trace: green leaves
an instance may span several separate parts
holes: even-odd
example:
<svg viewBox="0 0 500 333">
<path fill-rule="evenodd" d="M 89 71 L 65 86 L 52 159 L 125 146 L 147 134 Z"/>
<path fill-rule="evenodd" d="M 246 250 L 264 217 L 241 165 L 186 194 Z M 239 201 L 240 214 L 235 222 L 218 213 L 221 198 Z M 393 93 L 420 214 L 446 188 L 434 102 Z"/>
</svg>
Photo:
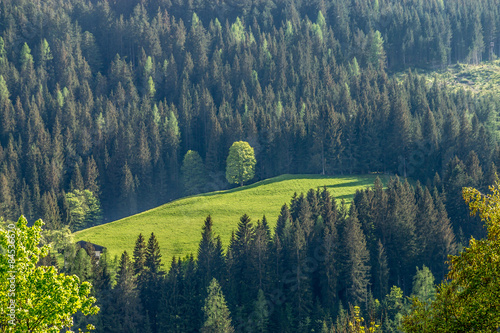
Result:
<svg viewBox="0 0 500 333">
<path fill-rule="evenodd" d="M 243 141 L 237 141 L 239 142 L 234 142 L 229 151 L 229 155 L 227 159 L 226 178 L 229 183 L 234 183 L 239 184 L 243 187 L 243 183 L 253 178 L 255 174 L 255 167 L 256 161 L 253 148 L 247 142 Z"/>
<path fill-rule="evenodd" d="M 500 185 L 498 181 L 495 186 L 490 187 L 492 194 L 484 195 L 477 190 L 470 188 L 463 188 L 463 195 L 473 214 L 478 214 L 486 224 L 488 231 L 487 238 L 479 240 L 471 239 L 468 247 L 459 256 L 450 256 L 450 270 L 448 276 L 449 282 L 442 283 L 438 288 L 436 299 L 430 306 L 420 300 L 413 300 L 413 312 L 404 319 L 403 326 L 407 332 L 463 332 L 467 331 L 494 332 L 500 325 L 500 239 L 499 235 L 500 225 Z"/>
<path fill-rule="evenodd" d="M 66 199 L 68 203 L 70 211 L 71 225 L 72 231 L 77 230 L 94 225 L 99 223 L 101 219 L 101 211 L 99 199 L 95 197 L 93 193 L 88 190 L 74 190 L 74 191 L 66 194 Z"/>
<path fill-rule="evenodd" d="M 44 223 L 40 220 L 36 221 L 32 227 L 27 227 L 27 221 L 22 215 L 16 224 L 11 224 L 5 229 L 0 229 L 0 327 L 4 328 L 6 332 L 58 332 L 62 329 L 71 327 L 73 323 L 72 315 L 79 311 L 86 315 L 96 314 L 100 309 L 92 304 L 97 300 L 93 297 L 89 297 L 92 285 L 87 282 L 80 283 L 80 279 L 76 276 L 69 276 L 60 273 L 53 267 L 40 266 L 36 267 L 39 258 L 47 255 L 50 246 L 38 247 L 41 237 L 41 228 Z M 8 307 L 14 305 L 14 317 L 7 317 Z M 14 321 L 9 323 L 9 319 Z"/>
<path fill-rule="evenodd" d="M 185 194 L 189 195 L 201 193 L 205 188 L 207 181 L 206 172 L 204 164 L 202 159 L 198 152 L 189 149 L 184 157 L 183 162 L 181 168 L 181 178 L 184 189 Z"/>
</svg>

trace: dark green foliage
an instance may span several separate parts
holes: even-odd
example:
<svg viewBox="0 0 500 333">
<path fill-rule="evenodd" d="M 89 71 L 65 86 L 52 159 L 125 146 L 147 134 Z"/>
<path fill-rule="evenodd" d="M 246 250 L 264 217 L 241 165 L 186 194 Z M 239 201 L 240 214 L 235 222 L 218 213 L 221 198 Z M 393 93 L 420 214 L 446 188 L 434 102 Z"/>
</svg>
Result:
<svg viewBox="0 0 500 333">
<path fill-rule="evenodd" d="M 409 295 L 416 266 L 426 265 L 439 280 L 446 274 L 445 256 L 456 251 L 458 242 L 485 234 L 477 218 L 470 217 L 461 197 L 462 186 L 483 187 L 493 182 L 500 157 L 495 118 L 500 101 L 497 95 L 480 95 L 450 90 L 437 78 L 431 85 L 413 71 L 397 78 L 387 74 L 416 67 L 437 68 L 460 62 L 479 63 L 495 40 L 500 20 L 497 0 L 459 1 L 408 1 L 404 7 L 396 1 L 354 0 L 312 3 L 294 0 L 289 2 L 107 1 L 67 0 L 63 6 L 52 0 L 38 6 L 28 1 L 2 1 L 0 5 L 0 217 L 14 220 L 21 210 L 30 220 L 42 216 L 51 230 L 70 225 L 75 230 L 136 213 L 185 194 L 224 189 L 225 162 L 232 142 L 249 141 L 257 159 L 254 181 L 285 173 L 347 174 L 377 172 L 407 176 L 427 185 L 413 188 L 406 182 L 392 179 L 386 192 L 379 180 L 372 189 L 358 193 L 354 201 L 357 217 L 329 196 L 327 189 L 294 196 L 289 206 L 283 205 L 273 237 L 265 219 L 254 225 L 244 216 L 224 258 L 222 244 L 206 222 L 197 258 L 175 259 L 167 277 L 163 278 L 158 244 L 152 236 L 147 247 L 141 235 L 133 252 L 133 275 L 126 258 L 122 257 L 117 286 L 110 292 L 107 263 L 98 264 L 81 250 L 73 254 L 66 252 L 67 270 L 98 282 L 104 310 L 97 329 L 134 332 L 138 330 L 195 332 L 202 326 L 201 309 L 208 282 L 214 277 L 221 283 L 237 323 L 245 323 L 253 312 L 263 314 L 263 299 L 268 300 L 268 332 L 326 330 L 337 320 L 345 324 L 340 303 L 370 303 L 370 291 L 381 301 L 393 284 Z M 395 290 L 385 307 L 398 308 L 400 299 Z M 385 319 L 388 329 L 394 329 L 397 310 Z M 136 299 L 141 295 L 137 307 L 123 305 Z M 140 293 L 131 292 L 135 283 Z M 265 332 L 266 326 L 252 327 Z"/>
<path fill-rule="evenodd" d="M 135 247 L 133 253 L 133 270 L 135 275 L 141 275 L 145 268 L 146 248 L 144 237 L 140 234 L 139 234 L 135 244 Z"/>
<path fill-rule="evenodd" d="M 368 290 L 368 286 L 370 279 L 369 253 L 366 246 L 366 240 L 361 228 L 356 209 L 352 204 L 349 217 L 346 221 L 341 234 L 342 244 L 341 264 L 342 270 L 341 275 L 342 283 L 341 292 L 344 299 L 354 305 L 361 306 L 366 301 Z"/>
<path fill-rule="evenodd" d="M 158 306 L 159 302 L 158 291 L 161 286 L 161 280 L 164 272 L 161 269 L 161 255 L 159 245 L 154 233 L 152 233 L 149 239 L 146 247 L 144 264 L 144 268 L 139 277 L 138 286 L 141 302 L 149 318 L 151 330 L 154 333 L 158 331 L 157 322 L 158 324 Z"/>
<path fill-rule="evenodd" d="M 188 195 L 197 194 L 203 192 L 205 189 L 207 180 L 205 167 L 201 158 L 199 154 L 195 151 L 189 150 L 184 157 L 183 162 L 181 168 L 182 182 L 185 194 Z"/>
<path fill-rule="evenodd" d="M 137 290 L 136 280 L 134 274 L 133 264 L 126 251 L 121 256 L 116 277 L 116 284 L 111 292 L 109 306 L 103 313 L 104 330 L 111 332 L 138 332 L 140 327 L 144 327 L 144 316 L 143 311 Z"/>
<path fill-rule="evenodd" d="M 197 263 L 197 270 L 198 278 L 203 290 L 207 288 L 211 280 L 215 278 L 222 281 L 225 271 L 225 260 L 221 241 L 219 236 L 215 236 L 212 229 L 213 223 L 211 216 L 209 215 L 206 219 L 202 230 L 202 236 L 198 250 Z"/>
<path fill-rule="evenodd" d="M 255 240 L 255 228 L 249 217 L 245 214 L 240 219 L 237 230 L 228 250 L 232 254 L 228 259 L 228 266 L 230 277 L 229 281 L 230 289 L 235 291 L 228 300 L 229 304 L 242 307 L 242 311 L 250 311 L 253 300 L 257 294 L 258 288 L 258 279 L 256 282 L 257 272 L 256 268 L 252 263 L 253 255 L 255 251 L 253 247 Z"/>
<path fill-rule="evenodd" d="M 477 63 L 487 54 L 500 22 L 495 0 L 431 2 L 410 1 L 406 7 L 393 2 L 351 1 L 311 4 L 301 1 L 250 4 L 244 1 L 238 4 L 179 1 L 120 2 L 100 3 L 70 0 L 67 7 L 51 2 L 43 6 L 33 6 L 28 2 L 2 2 L 0 54 L 0 215 L 14 220 L 20 210 L 30 218 L 47 215 L 47 193 L 56 198 L 62 215 L 66 213 L 64 194 L 88 188 L 101 202 L 104 221 L 136 213 L 188 193 L 222 189 L 228 150 L 233 142 L 245 140 L 256 150 L 255 181 L 284 173 L 321 173 L 328 174 L 386 172 L 417 178 L 424 183 L 438 171 L 444 179 L 447 164 L 456 154 L 472 172 L 470 180 L 482 185 L 481 172 L 494 161 L 497 165 L 494 116 L 499 104 L 498 96 L 449 91 L 438 79 L 430 86 L 413 71 L 403 78 L 393 78 L 385 72 L 417 67 L 435 68 L 459 62 Z M 200 160 L 182 168 L 182 160 L 189 150 L 199 152 L 208 172 L 202 172 Z M 457 233 L 463 217 L 450 216 Z M 467 158 L 472 149 L 478 158 Z M 72 222 L 63 216 L 62 225 Z"/>
</svg>

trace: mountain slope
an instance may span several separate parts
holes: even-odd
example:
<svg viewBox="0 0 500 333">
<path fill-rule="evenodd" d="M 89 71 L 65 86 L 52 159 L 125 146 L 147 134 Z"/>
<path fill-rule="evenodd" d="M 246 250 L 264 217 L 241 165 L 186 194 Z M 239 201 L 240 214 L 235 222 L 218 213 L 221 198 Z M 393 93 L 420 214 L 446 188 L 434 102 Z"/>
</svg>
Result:
<svg viewBox="0 0 500 333">
<path fill-rule="evenodd" d="M 213 192 L 185 198 L 168 203 L 151 210 L 110 223 L 83 230 L 75 233 L 75 241 L 84 240 L 107 247 L 111 258 L 125 250 L 131 255 L 137 235 L 141 232 L 147 239 L 153 231 L 157 237 L 162 251 L 164 263 L 168 263 L 172 256 L 184 256 L 191 253 L 196 254 L 198 244 L 201 237 L 201 228 L 204 220 L 209 213 L 213 216 L 215 233 L 221 236 L 224 246 L 227 246 L 232 230 L 235 230 L 240 217 L 246 213 L 255 222 L 265 214 L 272 228 L 274 227 L 282 205 L 289 202 L 294 192 L 305 192 L 309 189 L 326 186 L 338 200 L 344 199 L 349 202 L 357 189 L 361 189 L 373 184 L 376 175 L 332 177 L 313 175 L 283 175 L 250 185 L 225 191 Z"/>
</svg>

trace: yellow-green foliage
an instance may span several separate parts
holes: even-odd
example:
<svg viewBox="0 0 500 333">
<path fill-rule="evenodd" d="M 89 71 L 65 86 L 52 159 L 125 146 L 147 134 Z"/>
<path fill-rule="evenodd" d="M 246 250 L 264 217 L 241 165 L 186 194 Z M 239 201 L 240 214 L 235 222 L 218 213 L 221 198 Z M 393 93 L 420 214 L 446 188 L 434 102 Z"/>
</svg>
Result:
<svg viewBox="0 0 500 333">
<path fill-rule="evenodd" d="M 442 284 L 438 287 L 436 299 L 430 306 L 415 299 L 413 301 L 413 311 L 404 321 L 403 326 L 407 332 L 495 332 L 500 326 L 500 183 L 497 182 L 495 186 L 490 188 L 492 194 L 484 195 L 477 190 L 470 188 L 464 188 L 463 193 L 464 199 L 469 205 L 473 214 L 478 214 L 485 223 L 488 231 L 487 238 L 479 240 L 471 239 L 468 247 L 459 256 L 450 256 L 450 270 L 447 277 L 449 281 Z"/>
<path fill-rule="evenodd" d="M 232 34 L 237 43 L 241 43 L 242 42 L 245 40 L 245 29 L 239 17 L 237 17 L 236 22 L 232 24 L 231 29 Z"/>
<path fill-rule="evenodd" d="M 226 178 L 230 184 L 237 184 L 242 185 L 253 178 L 255 174 L 255 167 L 256 161 L 255 157 L 254 150 L 247 142 L 243 141 L 238 141 L 233 143 L 229 150 L 229 154 L 227 158 L 226 174 Z"/>
<path fill-rule="evenodd" d="M 12 332 L 55 333 L 66 328 L 71 328 L 73 321 L 72 315 L 79 311 L 86 315 L 97 313 L 100 309 L 93 305 L 97 300 L 93 297 L 89 297 L 92 285 L 88 282 L 81 282 L 77 276 L 69 276 L 57 272 L 56 267 L 36 266 L 40 257 L 48 255 L 49 246 L 40 247 L 42 220 L 36 221 L 32 227 L 28 227 L 26 218 L 22 217 L 17 222 L 0 227 L 0 332 Z"/>
<path fill-rule="evenodd" d="M 214 221 L 214 231 L 221 236 L 224 246 L 227 246 L 232 230 L 236 229 L 239 219 L 245 212 L 255 222 L 265 214 L 272 228 L 274 227 L 282 205 L 289 202 L 294 192 L 305 192 L 309 189 L 326 186 L 337 199 L 345 199 L 349 202 L 357 189 L 362 189 L 373 185 L 376 175 L 341 177 L 328 177 L 316 175 L 284 175 L 278 177 L 262 181 L 251 185 L 230 190 L 199 195 L 177 200 L 148 211 L 117 221 L 77 232 L 74 236 L 75 241 L 84 240 L 107 247 L 111 258 L 120 254 L 125 250 L 132 254 L 134 244 L 138 234 L 150 235 L 153 231 L 158 238 L 165 264 L 170 261 L 171 256 L 184 256 L 191 253 L 195 254 L 201 237 L 201 228 L 207 215 L 211 214 Z"/>
<path fill-rule="evenodd" d="M 375 322 L 366 323 L 363 317 L 360 316 L 360 308 L 359 306 L 355 306 L 353 312 L 353 317 L 352 321 L 349 321 L 349 332 L 356 333 L 371 333 L 376 332 L 380 325 L 375 324 Z M 366 325 L 369 324 L 369 326 Z"/>
<path fill-rule="evenodd" d="M 429 84 L 433 84 L 434 80 L 436 79 L 444 85 L 445 84 L 449 89 L 454 90 L 464 89 L 475 94 L 479 94 L 500 93 L 500 60 L 496 60 L 491 62 L 484 62 L 477 65 L 458 64 L 448 67 L 443 70 L 433 71 L 415 70 L 417 73 L 425 76 Z M 399 77 L 402 77 L 406 75 L 406 71 L 405 73 L 395 74 Z"/>
</svg>

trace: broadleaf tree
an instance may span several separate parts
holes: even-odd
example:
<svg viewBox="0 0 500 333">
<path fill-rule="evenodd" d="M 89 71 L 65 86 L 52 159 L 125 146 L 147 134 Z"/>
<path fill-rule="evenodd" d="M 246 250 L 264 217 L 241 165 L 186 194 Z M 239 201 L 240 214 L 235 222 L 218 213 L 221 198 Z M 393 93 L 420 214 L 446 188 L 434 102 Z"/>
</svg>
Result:
<svg viewBox="0 0 500 333">
<path fill-rule="evenodd" d="M 497 181 L 495 185 L 490 187 L 491 193 L 485 195 L 473 188 L 463 188 L 463 196 L 473 214 L 479 213 L 479 217 L 485 222 L 487 229 L 487 237 L 478 241 L 472 237 L 469 242 L 469 246 L 457 256 L 449 256 L 450 269 L 447 277 L 448 281 L 438 285 L 435 301 L 429 304 L 417 298 L 413 298 L 412 312 L 403 320 L 403 327 L 406 332 L 495 332 L 500 326 L 500 201 L 500 182 Z"/>
<path fill-rule="evenodd" d="M 79 311 L 85 315 L 94 315 L 100 310 L 95 304 L 96 298 L 89 296 L 93 285 L 88 282 L 81 282 L 78 276 L 61 274 L 54 266 L 37 266 L 39 259 L 44 257 L 48 254 L 49 246 L 40 246 L 41 234 L 43 224 L 42 220 L 37 220 L 32 227 L 28 227 L 26 218 L 22 215 L 16 223 L 11 223 L 0 228 L 0 327 L 2 332 L 31 332 L 35 333 L 48 332 L 55 333 L 65 329 L 71 329 L 73 322 L 73 314 Z"/>
<path fill-rule="evenodd" d="M 238 141 L 233 143 L 229 150 L 229 154 L 227 158 L 226 177 L 229 183 L 233 184 L 234 183 L 243 186 L 244 182 L 251 180 L 255 174 L 255 169 L 256 161 L 255 157 L 254 150 L 249 144 L 248 142 L 242 141 Z"/>
<path fill-rule="evenodd" d="M 198 152 L 189 149 L 184 157 L 183 162 L 181 168 L 181 179 L 185 194 L 189 195 L 201 193 L 205 188 L 207 180 L 206 172 L 204 164 L 202 159 Z"/>
</svg>

